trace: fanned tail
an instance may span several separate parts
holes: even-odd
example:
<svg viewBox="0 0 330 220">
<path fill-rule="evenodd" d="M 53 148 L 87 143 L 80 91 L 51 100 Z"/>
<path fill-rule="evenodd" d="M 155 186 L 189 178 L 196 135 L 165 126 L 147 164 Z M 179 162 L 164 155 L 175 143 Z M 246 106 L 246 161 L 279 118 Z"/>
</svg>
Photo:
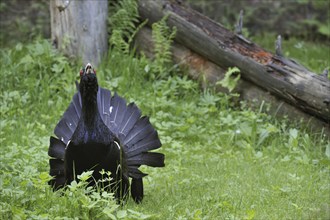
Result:
<svg viewBox="0 0 330 220">
<path fill-rule="evenodd" d="M 126 105 L 126 101 L 115 93 L 115 95 L 111 97 L 110 92 L 105 92 L 108 90 L 101 88 L 98 98 L 99 107 L 102 118 L 106 125 L 118 138 L 123 146 L 126 156 L 129 174 L 130 177 L 141 178 L 146 175 L 141 172 L 138 169 L 140 165 L 146 165 L 156 167 L 164 167 L 164 155 L 160 153 L 148 152 L 148 151 L 160 148 L 161 144 L 157 132 L 151 124 L 148 117 L 141 117 L 141 110 L 133 103 Z"/>
<path fill-rule="evenodd" d="M 159 139 L 158 134 L 151 124 L 148 117 L 141 117 L 141 110 L 133 103 L 126 105 L 126 101 L 121 97 L 116 94 L 112 97 L 110 91 L 100 88 L 98 95 L 98 106 L 102 119 L 111 132 L 115 134 L 119 140 L 125 152 L 126 163 L 128 168 L 128 176 L 132 178 L 131 187 L 131 195 L 135 202 L 140 203 L 142 200 L 144 195 L 143 188 L 143 182 L 142 178 L 147 175 L 139 170 L 140 165 L 146 165 L 156 167 L 161 167 L 165 166 L 164 161 L 164 154 L 149 151 L 160 148 L 161 147 L 161 143 Z"/>
</svg>

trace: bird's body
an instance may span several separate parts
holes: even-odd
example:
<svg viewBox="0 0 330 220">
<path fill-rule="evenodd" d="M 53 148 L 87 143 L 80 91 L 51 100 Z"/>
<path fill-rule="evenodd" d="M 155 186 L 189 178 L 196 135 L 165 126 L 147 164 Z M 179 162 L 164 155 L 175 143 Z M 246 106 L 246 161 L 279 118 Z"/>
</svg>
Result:
<svg viewBox="0 0 330 220">
<path fill-rule="evenodd" d="M 62 187 L 77 178 L 75 177 L 85 171 L 93 170 L 93 181 L 90 181 L 90 185 L 93 185 L 102 178 L 101 171 L 110 171 L 112 180 L 107 182 L 110 190 L 114 191 L 118 199 L 125 197 L 130 186 L 129 177 L 132 178 L 131 192 L 133 198 L 136 202 L 140 202 L 143 197 L 143 188 L 142 177 L 147 175 L 138 170 L 139 166 L 144 164 L 159 167 L 164 166 L 164 155 L 159 153 L 147 152 L 150 150 L 159 148 L 161 145 L 157 134 L 146 117 L 142 117 L 139 110 L 133 102 L 127 106 L 125 100 L 116 95 L 111 97 L 110 91 L 99 87 L 95 73 L 89 63 L 81 75 L 81 79 L 79 87 L 79 92 L 75 94 L 71 103 L 56 127 L 54 132 L 58 138 L 51 137 L 50 142 L 49 155 L 54 158 L 50 160 L 50 174 L 56 177 L 49 182 L 56 188 Z"/>
</svg>

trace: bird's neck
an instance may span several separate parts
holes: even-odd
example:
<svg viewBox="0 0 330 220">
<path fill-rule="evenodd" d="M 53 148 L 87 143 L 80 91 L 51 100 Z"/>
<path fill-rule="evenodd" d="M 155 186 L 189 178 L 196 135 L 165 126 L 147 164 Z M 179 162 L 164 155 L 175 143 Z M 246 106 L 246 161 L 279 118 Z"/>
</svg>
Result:
<svg viewBox="0 0 330 220">
<path fill-rule="evenodd" d="M 95 122 L 97 121 L 98 117 L 100 117 L 97 104 L 97 91 L 93 91 L 86 94 L 82 94 L 82 118 L 87 127 L 93 128 Z"/>
</svg>

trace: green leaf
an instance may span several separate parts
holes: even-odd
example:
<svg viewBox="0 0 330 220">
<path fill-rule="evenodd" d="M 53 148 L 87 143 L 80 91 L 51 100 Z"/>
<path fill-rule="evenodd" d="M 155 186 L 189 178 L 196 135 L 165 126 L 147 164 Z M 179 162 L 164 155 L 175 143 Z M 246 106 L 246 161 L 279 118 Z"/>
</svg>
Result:
<svg viewBox="0 0 330 220">
<path fill-rule="evenodd" d="M 21 51 L 23 47 L 22 43 L 18 43 L 15 48 L 17 51 Z"/>
<path fill-rule="evenodd" d="M 107 207 L 105 207 L 102 211 L 106 216 L 113 220 L 115 220 L 118 218 L 113 214 L 114 210 L 114 209 Z"/>
<path fill-rule="evenodd" d="M 251 209 L 252 210 L 247 210 L 247 215 L 245 219 L 248 220 L 253 220 L 255 217 L 255 210 Z"/>
<path fill-rule="evenodd" d="M 59 64 L 53 64 L 52 68 L 50 69 L 55 73 L 61 73 L 63 71 L 64 67 L 63 65 Z"/>
<path fill-rule="evenodd" d="M 240 78 L 240 74 L 233 78 L 233 74 L 236 73 L 240 73 L 240 70 L 236 67 L 232 67 L 234 68 L 229 68 L 225 75 L 225 76 L 222 80 L 217 82 L 216 85 L 220 85 L 228 89 L 230 93 L 237 86 L 237 82 L 238 82 Z"/>
<path fill-rule="evenodd" d="M 85 182 L 86 181 L 91 177 L 94 171 L 85 171 L 87 172 L 83 172 L 81 175 L 77 175 L 78 179 L 80 179 L 80 180 Z"/>
<path fill-rule="evenodd" d="M 43 181 L 42 182 L 46 183 L 47 182 L 51 179 L 53 178 L 48 174 L 50 173 L 47 172 L 43 172 L 39 174 L 39 178 Z"/>
<path fill-rule="evenodd" d="M 319 30 L 318 28 L 319 33 L 320 33 L 329 37 L 330 35 L 330 29 L 329 25 L 323 25 L 319 26 Z"/>
<path fill-rule="evenodd" d="M 27 64 L 34 63 L 34 61 L 32 57 L 28 54 L 29 55 L 24 56 L 20 61 L 19 63 L 23 64 Z"/>
<path fill-rule="evenodd" d="M 326 147 L 325 154 L 330 160 L 330 143 L 328 143 Z"/>
<path fill-rule="evenodd" d="M 144 69 L 145 72 L 148 73 L 149 73 L 150 69 L 150 66 L 148 65 L 146 65 Z"/>
<path fill-rule="evenodd" d="M 45 51 L 43 45 L 41 43 L 37 43 L 34 48 L 34 55 L 39 55 L 37 56 L 44 54 Z"/>
<path fill-rule="evenodd" d="M 294 128 L 295 129 L 290 129 L 289 131 L 290 137 L 294 138 L 295 140 L 298 136 L 298 130 Z"/>
<path fill-rule="evenodd" d="M 127 211 L 125 210 L 121 210 L 117 211 L 117 215 L 116 213 L 117 218 L 121 219 L 127 217 Z"/>
<path fill-rule="evenodd" d="M 79 184 L 75 181 L 77 180 L 73 180 L 70 184 L 69 186 L 68 184 L 68 186 L 70 190 L 71 191 L 75 191 L 77 189 L 78 185 Z"/>
<path fill-rule="evenodd" d="M 257 146 L 260 146 L 265 140 L 269 135 L 269 134 L 268 130 L 264 129 L 261 131 L 261 133 L 258 139 Z"/>
</svg>

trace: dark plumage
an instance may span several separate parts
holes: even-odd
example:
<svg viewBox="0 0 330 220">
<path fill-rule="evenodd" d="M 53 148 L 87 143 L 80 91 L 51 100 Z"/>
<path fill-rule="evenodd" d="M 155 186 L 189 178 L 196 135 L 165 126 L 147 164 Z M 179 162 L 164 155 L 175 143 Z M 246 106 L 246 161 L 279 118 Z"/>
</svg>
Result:
<svg viewBox="0 0 330 220">
<path fill-rule="evenodd" d="M 146 165 L 156 167 L 164 167 L 164 154 L 153 152 L 147 152 L 161 147 L 161 143 L 158 137 L 157 131 L 151 125 L 147 117 L 141 117 L 141 112 L 133 102 L 127 105 L 125 100 L 116 94 L 111 97 L 111 92 L 98 86 L 96 74 L 91 65 L 87 64 L 85 68 L 80 73 L 81 77 L 79 86 L 79 90 L 73 97 L 72 101 L 55 128 L 54 132 L 57 137 L 50 137 L 50 144 L 48 153 L 50 157 L 50 173 L 54 178 L 49 182 L 56 189 L 61 188 L 75 179 L 77 175 L 89 170 L 94 170 L 93 177 L 96 181 L 102 178 L 100 170 L 111 171 L 112 180 L 107 182 L 111 191 L 113 191 L 118 199 L 126 198 L 129 187 L 133 198 L 138 204 L 143 198 L 143 183 L 142 178 L 146 175 L 137 169 L 142 165 Z M 91 180 L 89 185 L 94 185 L 95 181 Z M 133 178 L 131 186 L 129 178 Z"/>
</svg>

